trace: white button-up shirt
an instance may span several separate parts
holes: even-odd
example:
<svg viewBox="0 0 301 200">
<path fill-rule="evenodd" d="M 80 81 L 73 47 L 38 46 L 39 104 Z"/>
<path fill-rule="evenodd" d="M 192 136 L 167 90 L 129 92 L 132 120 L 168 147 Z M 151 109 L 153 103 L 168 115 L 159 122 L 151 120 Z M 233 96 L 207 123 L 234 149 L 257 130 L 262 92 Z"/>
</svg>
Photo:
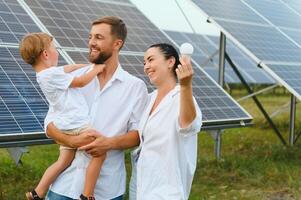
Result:
<svg viewBox="0 0 301 200">
<path fill-rule="evenodd" d="M 97 78 L 91 81 L 88 85 L 81 89 L 90 109 L 90 113 L 93 127 L 102 134 L 108 137 L 120 135 L 126 133 L 131 130 L 138 130 L 138 125 L 147 100 L 147 89 L 145 83 L 141 80 L 131 75 L 122 69 L 120 64 L 111 79 L 106 83 L 105 87 L 100 90 L 99 82 Z M 118 150 L 113 150 L 108 152 L 105 160 L 101 168 L 100 174 L 94 192 L 96 200 L 106 200 L 114 198 L 125 193 L 126 177 L 124 158 L 124 151 Z M 77 151 L 76 155 L 72 163 L 56 180 L 52 185 L 50 190 L 56 193 L 72 198 L 77 199 L 83 191 L 84 187 L 86 171 L 90 158 L 84 151 Z M 49 124 L 54 119 L 50 110 L 45 120 L 45 125 Z M 92 67 L 83 68 L 80 73 L 84 73 Z"/>
<path fill-rule="evenodd" d="M 49 109 L 54 111 L 56 117 L 53 122 L 56 127 L 62 130 L 66 130 L 75 129 L 90 124 L 89 109 L 85 100 L 79 88 L 71 88 L 69 87 L 74 78 L 74 76 L 70 73 L 64 73 L 64 66 L 59 67 L 51 67 L 44 70 L 36 74 L 37 80 L 41 89 L 49 103 Z"/>
<path fill-rule="evenodd" d="M 141 138 L 140 153 L 137 164 L 137 200 L 187 200 L 189 195 L 194 174 L 196 168 L 197 150 L 197 134 L 200 130 L 201 124 L 201 112 L 195 100 L 194 100 L 197 113 L 195 120 L 186 128 L 179 128 L 179 121 L 180 99 L 179 86 L 176 86 L 173 90 L 168 93 L 150 116 L 149 114 L 157 95 L 157 91 L 154 91 L 151 95 L 150 103 L 144 112 L 139 127 L 139 131 Z"/>
</svg>

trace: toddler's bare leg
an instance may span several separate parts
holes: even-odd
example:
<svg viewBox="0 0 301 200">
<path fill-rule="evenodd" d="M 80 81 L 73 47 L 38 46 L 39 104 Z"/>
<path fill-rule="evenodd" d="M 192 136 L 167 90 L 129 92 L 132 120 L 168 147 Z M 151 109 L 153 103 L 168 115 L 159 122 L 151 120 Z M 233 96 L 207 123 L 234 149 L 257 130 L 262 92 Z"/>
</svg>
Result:
<svg viewBox="0 0 301 200">
<path fill-rule="evenodd" d="M 48 190 L 51 184 L 52 184 L 62 171 L 64 171 L 71 163 L 72 162 L 75 155 L 76 149 L 60 149 L 60 154 L 58 160 L 49 167 L 48 167 L 35 190 L 40 198 L 44 197 Z"/>
<path fill-rule="evenodd" d="M 106 155 L 102 155 L 104 156 L 96 157 L 92 157 L 92 158 L 87 168 L 86 174 L 85 185 L 83 195 L 87 197 L 92 196 L 94 196 L 94 190 L 100 171 L 101 167 L 105 159 Z"/>
</svg>

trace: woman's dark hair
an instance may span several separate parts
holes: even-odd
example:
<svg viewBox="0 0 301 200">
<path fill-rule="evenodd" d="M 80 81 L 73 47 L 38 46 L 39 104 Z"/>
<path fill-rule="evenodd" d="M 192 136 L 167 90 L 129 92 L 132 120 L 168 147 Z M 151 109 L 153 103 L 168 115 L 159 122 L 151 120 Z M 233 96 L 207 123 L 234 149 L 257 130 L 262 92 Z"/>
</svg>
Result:
<svg viewBox="0 0 301 200">
<path fill-rule="evenodd" d="M 176 71 L 175 71 L 178 66 L 180 63 L 179 59 L 179 55 L 177 51 L 172 45 L 165 43 L 159 43 L 157 44 L 152 45 L 147 49 L 155 47 L 160 49 L 159 50 L 163 53 L 163 54 L 165 58 L 165 59 L 169 59 L 173 57 L 175 58 L 175 63 L 173 67 L 173 72 L 176 79 L 177 79 Z"/>
</svg>

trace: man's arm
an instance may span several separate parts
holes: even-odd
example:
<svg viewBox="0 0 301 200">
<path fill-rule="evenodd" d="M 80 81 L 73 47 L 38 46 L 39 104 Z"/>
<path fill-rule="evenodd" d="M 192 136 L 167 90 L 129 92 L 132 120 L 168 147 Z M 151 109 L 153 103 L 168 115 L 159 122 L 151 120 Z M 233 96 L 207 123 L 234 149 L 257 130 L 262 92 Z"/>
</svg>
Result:
<svg viewBox="0 0 301 200">
<path fill-rule="evenodd" d="M 134 98 L 133 107 L 130 118 L 128 122 L 128 130 L 132 130 L 124 134 L 116 136 L 110 137 L 106 137 L 100 134 L 93 133 L 88 135 L 95 137 L 95 141 L 91 143 L 78 149 L 85 151 L 93 156 L 100 156 L 104 154 L 110 150 L 123 150 L 134 147 L 139 145 L 140 140 L 138 131 L 137 131 L 139 124 L 140 119 L 146 105 L 147 101 L 147 97 L 148 95 L 146 86 L 144 82 L 141 80 L 135 84 L 135 90 L 132 95 Z"/>
<path fill-rule="evenodd" d="M 52 122 L 48 124 L 46 132 L 47 135 L 56 141 L 56 143 L 60 144 L 74 148 L 78 148 L 79 147 L 87 144 L 91 142 L 96 138 L 91 135 L 88 134 L 94 134 L 95 131 L 92 130 L 86 133 L 83 133 L 79 135 L 74 136 L 72 135 L 68 135 L 59 130 Z"/>
<path fill-rule="evenodd" d="M 134 130 L 130 131 L 125 134 L 117 136 L 111 137 L 106 137 L 97 133 L 90 133 L 87 135 L 97 138 L 92 142 L 84 146 L 80 147 L 79 150 L 84 150 L 88 153 L 95 157 L 100 156 L 106 153 L 107 151 L 112 150 L 123 150 L 131 148 L 139 145 L 140 141 L 138 131 Z"/>
</svg>

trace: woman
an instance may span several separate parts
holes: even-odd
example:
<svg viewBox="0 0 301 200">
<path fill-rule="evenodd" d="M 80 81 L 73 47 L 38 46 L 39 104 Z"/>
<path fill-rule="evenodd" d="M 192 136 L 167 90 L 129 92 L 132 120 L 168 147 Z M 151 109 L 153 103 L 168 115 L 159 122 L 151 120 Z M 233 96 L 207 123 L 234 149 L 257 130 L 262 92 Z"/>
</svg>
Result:
<svg viewBox="0 0 301 200">
<path fill-rule="evenodd" d="M 196 166 L 197 150 L 197 134 L 200 130 L 201 124 L 201 112 L 192 94 L 192 79 L 193 71 L 189 56 L 183 56 L 180 60 L 178 54 L 174 47 L 168 44 L 161 43 L 150 46 L 145 53 L 144 58 L 144 71 L 149 78 L 151 83 L 158 89 L 151 93 L 148 105 L 142 116 L 139 127 L 139 131 L 141 143 L 139 147 L 133 154 L 133 161 L 137 161 L 136 168 L 133 172 L 130 189 L 130 199 L 145 200 L 186 200 L 188 199 Z M 177 79 L 179 83 L 177 86 Z"/>
</svg>

